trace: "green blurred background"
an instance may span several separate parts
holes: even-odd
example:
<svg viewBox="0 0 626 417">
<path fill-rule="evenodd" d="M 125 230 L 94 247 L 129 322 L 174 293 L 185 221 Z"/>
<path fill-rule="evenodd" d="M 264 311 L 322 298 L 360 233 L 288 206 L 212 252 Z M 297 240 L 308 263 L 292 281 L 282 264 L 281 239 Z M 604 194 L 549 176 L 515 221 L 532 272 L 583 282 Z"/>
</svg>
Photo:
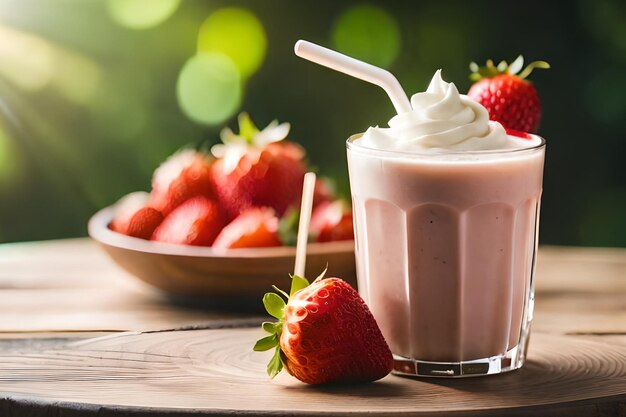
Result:
<svg viewBox="0 0 626 417">
<path fill-rule="evenodd" d="M 185 144 L 216 143 L 223 125 L 235 126 L 237 113 L 246 110 L 261 127 L 275 119 L 292 122 L 291 138 L 307 147 L 309 159 L 323 174 L 335 177 L 341 190 L 348 188 L 344 139 L 375 124 L 386 125 L 394 110 L 382 90 L 294 57 L 294 42 L 301 38 L 326 45 L 392 70 L 409 93 L 423 90 L 437 67 L 464 92 L 469 88 L 467 63 L 491 58 L 512 60 L 520 52 L 529 60 L 546 59 L 553 69 L 535 72 L 532 77 L 542 97 L 544 119 L 539 133 L 548 139 L 541 231 L 542 244 L 626 246 L 626 3 L 622 0 L 582 0 L 577 2 L 397 1 L 374 2 L 322 0 L 308 1 L 116 0 L 0 0 L 0 242 L 84 236 L 89 215 L 133 190 L 148 190 L 152 171 L 167 156 Z"/>
</svg>

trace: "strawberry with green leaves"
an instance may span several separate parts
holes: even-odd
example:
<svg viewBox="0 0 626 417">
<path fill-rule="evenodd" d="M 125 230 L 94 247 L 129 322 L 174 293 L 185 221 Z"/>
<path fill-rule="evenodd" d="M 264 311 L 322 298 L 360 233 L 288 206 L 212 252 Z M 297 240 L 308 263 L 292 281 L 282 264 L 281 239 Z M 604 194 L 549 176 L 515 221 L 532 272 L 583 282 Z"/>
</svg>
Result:
<svg viewBox="0 0 626 417">
<path fill-rule="evenodd" d="M 312 384 L 360 383 L 374 381 L 382 378 L 390 372 L 393 366 L 392 354 L 371 312 L 361 297 L 349 284 L 338 278 L 323 278 L 325 271 L 311 284 L 304 278 L 296 275 L 292 276 L 290 295 L 275 287 L 277 293 L 267 293 L 262 300 L 268 313 L 279 320 L 276 322 L 265 322 L 262 327 L 269 335 L 259 340 L 254 347 L 255 352 L 275 349 L 267 369 L 268 374 L 273 378 L 284 368 L 293 376 L 303 382 Z"/>
<path fill-rule="evenodd" d="M 526 79 L 535 68 L 546 69 L 550 67 L 546 61 L 536 61 L 531 63 L 523 70 L 523 58 L 521 55 L 509 65 L 506 61 L 501 61 L 496 67 L 491 59 L 487 61 L 486 66 L 480 68 L 474 61 L 470 65 L 471 73 L 470 78 L 474 83 L 466 95 L 483 105 L 489 111 L 490 119 L 501 123 L 505 128 L 517 131 L 534 133 L 538 129 L 541 117 L 541 107 L 539 97 L 535 88 L 531 82 Z"/>
<path fill-rule="evenodd" d="M 215 190 L 220 202 L 225 208 L 230 219 L 237 217 L 241 212 L 251 207 L 272 207 L 278 216 L 282 216 L 290 207 L 297 206 L 299 201 L 306 167 L 304 150 L 298 145 L 292 142 L 285 141 L 290 129 L 289 123 L 279 124 L 275 121 L 262 130 L 258 129 L 246 113 L 242 113 L 239 117 L 240 132 L 236 134 L 226 127 L 221 133 L 222 144 L 213 146 L 211 151 L 217 159 L 212 167 Z"/>
</svg>

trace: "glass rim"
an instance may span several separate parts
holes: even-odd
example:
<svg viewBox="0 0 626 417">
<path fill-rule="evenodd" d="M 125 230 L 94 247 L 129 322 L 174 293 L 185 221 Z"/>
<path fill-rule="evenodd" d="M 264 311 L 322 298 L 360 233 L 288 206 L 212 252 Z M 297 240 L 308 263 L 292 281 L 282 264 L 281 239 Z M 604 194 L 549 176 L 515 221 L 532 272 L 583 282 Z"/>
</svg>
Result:
<svg viewBox="0 0 626 417">
<path fill-rule="evenodd" d="M 540 144 L 525 148 L 514 148 L 487 150 L 469 151 L 448 151 L 439 153 L 419 152 L 409 151 L 387 150 L 378 149 L 354 144 L 357 139 L 361 138 L 364 133 L 357 133 L 349 137 L 346 141 L 346 146 L 348 150 L 373 154 L 378 154 L 382 156 L 410 158 L 412 157 L 421 158 L 432 158 L 436 159 L 451 156 L 484 156 L 515 155 L 536 152 L 542 150 L 546 147 L 546 142 L 544 138 L 538 135 L 530 134 L 531 136 L 540 140 Z"/>
</svg>

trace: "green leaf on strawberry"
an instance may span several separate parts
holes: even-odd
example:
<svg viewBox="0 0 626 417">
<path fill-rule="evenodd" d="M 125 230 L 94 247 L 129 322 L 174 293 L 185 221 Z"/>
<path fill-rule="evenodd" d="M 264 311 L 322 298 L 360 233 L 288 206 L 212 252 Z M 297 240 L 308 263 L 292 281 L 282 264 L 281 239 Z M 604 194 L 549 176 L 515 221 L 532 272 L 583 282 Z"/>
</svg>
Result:
<svg viewBox="0 0 626 417">
<path fill-rule="evenodd" d="M 281 352 L 279 347 L 277 347 L 275 352 L 267 367 L 267 371 L 270 378 L 273 378 L 281 372 L 283 368 L 283 362 L 281 356 Z"/>
<path fill-rule="evenodd" d="M 281 357 L 279 341 L 281 334 L 284 321 L 284 309 L 286 305 L 284 300 L 276 293 L 266 293 L 263 298 L 263 303 L 268 313 L 272 316 L 278 319 L 278 322 L 264 322 L 261 327 L 270 335 L 258 340 L 253 347 L 253 351 L 266 351 L 275 348 L 275 352 L 267 367 L 267 373 L 272 379 L 283 369 L 283 365 Z M 309 282 L 306 278 L 296 275 L 291 275 L 292 282 L 289 294 L 275 286 L 272 287 L 279 293 L 289 300 L 295 293 L 309 286 Z M 325 269 L 318 279 L 326 273 Z"/>
<path fill-rule="evenodd" d="M 278 337 L 276 333 L 269 336 L 265 337 L 261 339 L 256 342 L 253 348 L 254 351 L 265 351 L 275 347 L 278 346 Z"/>
<path fill-rule="evenodd" d="M 263 322 L 262 327 L 269 335 L 258 340 L 253 347 L 253 351 L 266 351 L 275 348 L 275 351 L 267 367 L 267 372 L 270 378 L 274 378 L 283 368 L 279 341 L 282 331 L 285 303 L 282 297 L 275 293 L 266 293 L 263 298 L 263 303 L 268 313 L 272 316 L 278 319 L 278 322 Z M 287 293 L 273 285 L 273 288 L 287 298 L 289 297 Z"/>
<path fill-rule="evenodd" d="M 519 55 L 510 65 L 505 61 L 501 61 L 496 67 L 491 59 L 486 61 L 486 65 L 481 67 L 475 62 L 471 62 L 469 66 L 471 73 L 469 77 L 471 81 L 475 82 L 485 78 L 492 78 L 496 76 L 504 74 L 515 75 L 521 79 L 526 79 L 534 69 L 549 69 L 550 65 L 545 61 L 535 61 L 528 64 L 524 70 L 520 73 L 524 64 L 524 59 L 522 55 Z"/>
<path fill-rule="evenodd" d="M 264 322 L 263 324 L 262 322 L 262 327 L 267 333 L 274 334 L 278 333 L 280 327 L 278 322 Z"/>
<path fill-rule="evenodd" d="M 524 61 L 523 55 L 519 55 L 511 64 L 507 66 L 506 61 L 502 61 L 501 63 L 501 67 L 505 69 L 507 73 L 512 74 L 516 74 L 522 69 Z"/>
<path fill-rule="evenodd" d="M 264 322 L 263 327 L 270 335 L 258 340 L 255 344 L 253 348 L 254 351 L 266 351 L 275 348 L 274 354 L 267 367 L 267 372 L 270 377 L 273 378 L 283 369 L 283 365 L 281 357 L 281 353 L 279 345 L 279 341 L 282 324 L 282 320 L 276 323 Z"/>
<path fill-rule="evenodd" d="M 309 285 L 309 281 L 305 278 L 297 275 L 293 275 L 292 280 L 290 292 L 289 297 L 293 296 L 296 292 L 302 289 L 307 287 Z"/>
<path fill-rule="evenodd" d="M 285 306 L 285 302 L 278 294 L 274 293 L 266 293 L 263 299 L 263 303 L 268 313 L 275 318 L 280 319 L 283 317 L 283 311 Z"/>
</svg>

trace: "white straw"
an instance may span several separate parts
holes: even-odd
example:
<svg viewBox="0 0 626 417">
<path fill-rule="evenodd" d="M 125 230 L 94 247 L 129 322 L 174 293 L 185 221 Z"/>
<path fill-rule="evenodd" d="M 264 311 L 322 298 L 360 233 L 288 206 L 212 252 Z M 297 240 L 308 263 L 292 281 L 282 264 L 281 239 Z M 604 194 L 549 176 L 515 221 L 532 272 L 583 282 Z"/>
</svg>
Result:
<svg viewBox="0 0 626 417">
<path fill-rule="evenodd" d="M 300 40 L 296 42 L 294 49 L 297 56 L 365 81 L 372 83 L 379 86 L 385 90 L 392 102 L 398 114 L 408 112 L 412 110 L 410 102 L 405 92 L 396 78 L 388 71 L 356 59 L 307 41 Z"/>
<path fill-rule="evenodd" d="M 309 227 L 311 216 L 316 174 L 312 172 L 305 173 L 303 188 L 300 216 L 297 239 L 296 253 L 294 270 L 294 274 L 303 277 L 305 273 L 307 243 L 308 241 Z"/>
</svg>

